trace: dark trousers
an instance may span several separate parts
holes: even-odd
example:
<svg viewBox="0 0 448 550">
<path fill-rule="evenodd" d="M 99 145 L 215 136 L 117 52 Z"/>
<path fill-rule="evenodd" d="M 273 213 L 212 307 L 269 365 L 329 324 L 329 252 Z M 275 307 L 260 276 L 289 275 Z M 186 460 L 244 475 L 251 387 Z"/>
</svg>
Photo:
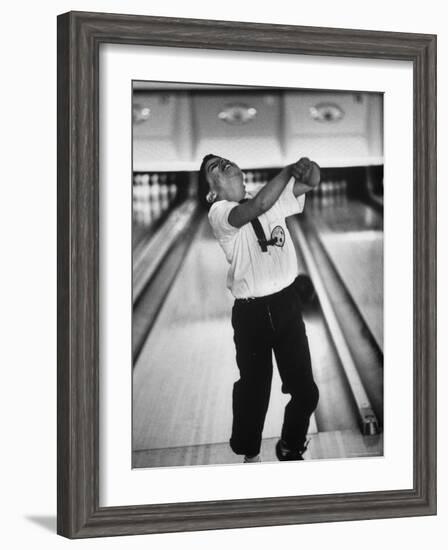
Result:
<svg viewBox="0 0 448 550">
<path fill-rule="evenodd" d="M 302 317 L 300 302 L 296 290 L 291 286 L 273 295 L 249 300 L 236 300 L 232 310 L 232 322 L 236 352 L 236 357 L 240 378 L 233 386 L 233 420 L 230 446 L 235 453 L 253 456 L 260 452 L 262 433 L 270 396 L 272 376 L 272 352 L 274 352 L 282 383 L 282 392 L 292 396 L 285 409 L 281 437 L 290 449 L 301 449 L 305 443 L 310 417 L 317 405 L 319 393 L 313 378 L 307 335 Z"/>
</svg>

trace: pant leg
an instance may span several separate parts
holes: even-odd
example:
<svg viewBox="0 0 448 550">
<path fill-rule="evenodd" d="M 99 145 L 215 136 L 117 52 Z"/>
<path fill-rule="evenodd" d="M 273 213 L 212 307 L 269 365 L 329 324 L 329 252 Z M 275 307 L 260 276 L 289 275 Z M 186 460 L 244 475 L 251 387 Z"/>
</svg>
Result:
<svg viewBox="0 0 448 550">
<path fill-rule="evenodd" d="M 263 313 L 263 308 L 255 304 L 235 304 L 232 313 L 232 323 L 234 330 L 234 339 L 236 350 L 236 359 L 240 376 L 239 380 L 234 384 L 232 399 L 233 415 L 232 432 L 229 445 L 236 454 L 255 455 L 260 452 L 262 433 L 270 396 L 272 376 L 272 335 L 266 317 Z"/>
<path fill-rule="evenodd" d="M 274 351 L 282 383 L 282 392 L 290 394 L 291 398 L 285 409 L 284 418 L 281 437 L 290 449 L 301 449 L 306 439 L 310 417 L 317 406 L 319 396 L 319 392 L 313 376 L 307 335 L 300 308 L 300 303 L 293 290 L 288 295 L 282 297 L 281 303 L 277 304 L 276 316 L 276 336 L 274 342 Z"/>
</svg>

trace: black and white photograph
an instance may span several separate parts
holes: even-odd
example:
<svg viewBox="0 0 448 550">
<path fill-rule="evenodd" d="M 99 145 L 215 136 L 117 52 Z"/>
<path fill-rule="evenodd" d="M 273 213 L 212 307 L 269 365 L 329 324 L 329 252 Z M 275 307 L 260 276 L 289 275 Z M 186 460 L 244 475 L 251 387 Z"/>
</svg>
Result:
<svg viewBox="0 0 448 550">
<path fill-rule="evenodd" d="M 132 270 L 133 286 L 132 351 L 133 355 L 132 468 L 141 468 L 355 458 L 383 456 L 383 95 L 377 92 L 232 86 L 166 82 L 132 81 Z"/>
<path fill-rule="evenodd" d="M 448 433 L 444 422 L 448 407 L 443 391 L 448 385 L 448 256 L 444 236 L 448 234 L 448 166 L 442 155 L 448 143 L 448 33 L 443 3 L 429 0 L 417 11 L 383 0 L 370 7 L 355 0 L 319 0 L 309 5 L 284 1 L 259 3 L 168 0 L 162 3 L 110 0 L 35 3 L 23 0 L 7 3 L 3 13 L 2 120 L 4 159 L 2 163 L 2 372 L 2 537 L 4 549 L 59 550 L 103 550 L 123 544 L 126 550 L 272 550 L 276 548 L 324 550 L 388 550 L 397 543 L 406 550 L 445 549 L 448 517 Z"/>
</svg>

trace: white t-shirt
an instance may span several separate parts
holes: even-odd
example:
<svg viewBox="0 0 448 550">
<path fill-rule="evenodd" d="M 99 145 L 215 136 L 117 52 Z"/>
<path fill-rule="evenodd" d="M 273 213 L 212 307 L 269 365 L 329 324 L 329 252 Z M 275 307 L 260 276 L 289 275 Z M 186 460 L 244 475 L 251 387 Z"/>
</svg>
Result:
<svg viewBox="0 0 448 550">
<path fill-rule="evenodd" d="M 230 265 L 227 277 L 227 286 L 235 298 L 245 298 L 265 296 L 279 291 L 292 283 L 298 274 L 298 265 L 294 246 L 284 218 L 303 211 L 305 200 L 305 194 L 296 198 L 293 193 L 294 178 L 291 179 L 274 205 L 258 218 L 262 226 L 267 240 L 277 235 L 278 244 L 268 246 L 268 252 L 262 252 L 253 227 L 250 222 L 240 228 L 236 228 L 229 223 L 228 218 L 230 211 L 239 203 L 231 201 L 222 200 L 215 203 L 211 206 L 208 216 L 213 232 L 224 252 L 227 260 Z"/>
</svg>

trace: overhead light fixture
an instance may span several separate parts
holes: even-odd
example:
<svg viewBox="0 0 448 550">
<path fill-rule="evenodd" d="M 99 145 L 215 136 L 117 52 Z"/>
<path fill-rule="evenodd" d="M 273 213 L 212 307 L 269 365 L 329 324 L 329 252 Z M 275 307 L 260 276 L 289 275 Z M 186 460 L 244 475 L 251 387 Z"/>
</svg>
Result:
<svg viewBox="0 0 448 550">
<path fill-rule="evenodd" d="M 255 107 L 240 103 L 234 104 L 226 105 L 218 114 L 218 118 L 224 122 L 234 125 L 241 125 L 247 123 L 251 121 L 255 118 L 257 114 L 257 110 Z"/>
<path fill-rule="evenodd" d="M 151 111 L 150 107 L 146 106 L 137 103 L 133 105 L 133 122 L 137 124 L 144 122 L 149 119 L 151 112 Z"/>
<path fill-rule="evenodd" d="M 309 108 L 311 117 L 315 120 L 321 122 L 336 122 L 340 120 L 344 117 L 344 112 L 340 106 L 335 103 L 323 102 Z"/>
</svg>

